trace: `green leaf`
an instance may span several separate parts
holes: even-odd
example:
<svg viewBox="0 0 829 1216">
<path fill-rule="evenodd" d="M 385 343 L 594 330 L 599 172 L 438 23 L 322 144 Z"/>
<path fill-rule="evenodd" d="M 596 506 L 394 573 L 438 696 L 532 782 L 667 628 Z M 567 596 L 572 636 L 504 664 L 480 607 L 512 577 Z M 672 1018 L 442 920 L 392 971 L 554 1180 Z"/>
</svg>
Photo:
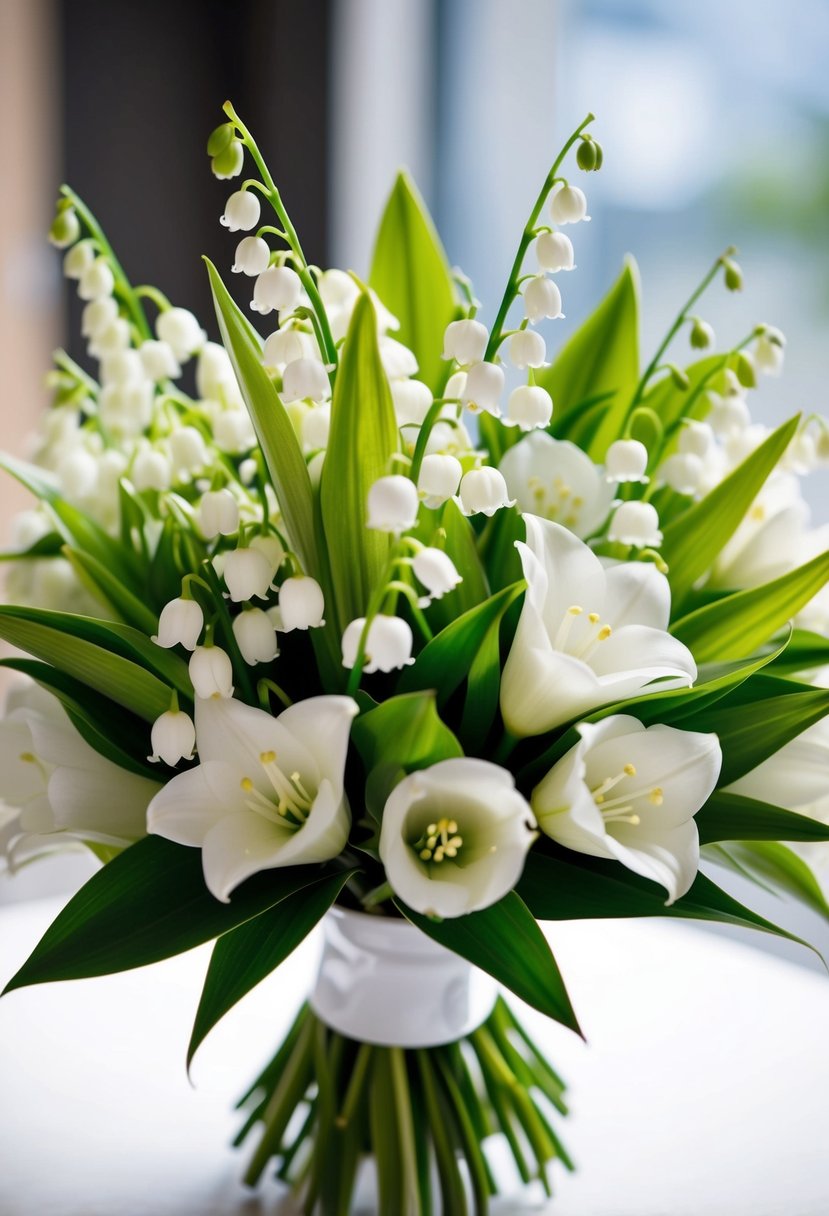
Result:
<svg viewBox="0 0 829 1216">
<path fill-rule="evenodd" d="M 718 788 L 695 816 L 701 844 L 723 841 L 745 841 L 749 840 L 774 841 L 829 841 L 829 826 L 801 814 Z"/>
<path fill-rule="evenodd" d="M 500 646 L 500 619 L 491 625 L 469 669 L 460 734 L 467 752 L 479 754 L 493 724 L 498 709 L 501 677 Z"/>
<path fill-rule="evenodd" d="M 778 895 L 783 892 L 797 899 L 829 921 L 829 906 L 819 883 L 807 863 L 796 853 L 784 844 L 773 842 L 736 842 L 725 845 L 719 844 L 706 847 L 705 856 L 753 881 L 759 886 Z"/>
<path fill-rule="evenodd" d="M 741 658 L 755 651 L 777 632 L 820 591 L 829 579 L 829 551 L 779 577 L 755 588 L 740 591 L 702 607 L 677 621 L 671 627 L 671 633 L 689 648 L 698 662 Z"/>
<path fill-rule="evenodd" d="M 349 872 L 339 872 L 289 894 L 277 904 L 219 937 L 213 950 L 194 1024 L 187 1055 L 188 1069 L 198 1048 L 210 1032 L 232 1007 L 282 963 L 304 939 L 334 902 L 349 876 Z"/>
<path fill-rule="evenodd" d="M 481 603 L 489 594 L 489 588 L 477 547 L 475 533 L 470 521 L 464 516 L 456 503 L 450 500 L 444 506 L 440 519 L 445 535 L 442 545 L 463 580 L 455 589 L 432 604 L 429 613 L 429 619 L 436 628 L 444 627 L 464 612 Z M 423 538 L 426 544 L 430 543 L 427 531 Z"/>
<path fill-rule="evenodd" d="M 774 657 L 771 662 L 771 667 L 775 674 L 798 674 L 829 664 L 829 638 L 811 631 L 795 629 L 792 633 L 788 644 L 783 651 Z"/>
<path fill-rule="evenodd" d="M 418 914 L 396 900 L 402 913 L 429 937 L 481 968 L 533 1007 L 581 1035 L 581 1031 L 559 970 L 549 945 L 530 910 L 514 890 L 495 904 L 467 915 L 438 921 Z"/>
<path fill-rule="evenodd" d="M 720 551 L 736 530 L 759 491 L 779 461 L 795 434 L 799 423 L 799 416 L 795 416 L 776 430 L 730 474 L 704 497 L 665 525 L 661 553 L 669 568 L 668 576 L 675 608 L 697 580 L 710 569 Z"/>
<path fill-rule="evenodd" d="M 185 951 L 229 931 L 275 906 L 290 895 L 330 874 L 323 866 L 308 865 L 265 871 L 246 881 L 235 891 L 229 904 L 217 901 L 205 887 L 200 850 L 179 845 L 151 835 L 132 846 L 95 874 L 61 911 L 21 969 L 6 986 L 5 992 L 29 985 L 115 973 L 150 964 Z"/>
<path fill-rule="evenodd" d="M 330 616 L 336 615 L 340 631 L 352 620 L 365 615 L 371 593 L 381 581 L 387 565 L 391 542 L 388 534 L 366 527 L 368 490 L 376 480 L 390 472 L 390 461 L 398 446 L 398 429 L 388 382 L 379 354 L 375 309 L 367 293 L 362 292 L 355 305 L 341 357 L 332 402 L 330 436 L 320 489 L 321 516 L 330 563 L 336 604 L 330 607 Z"/>
<path fill-rule="evenodd" d="M 262 362 L 260 343 L 257 334 L 228 292 L 215 266 L 205 259 L 222 339 L 229 356 L 258 438 L 292 544 L 308 574 L 319 577 L 320 563 L 318 558 L 313 521 L 313 493 L 306 463 L 291 420 Z"/>
<path fill-rule="evenodd" d="M 74 568 L 83 584 L 113 609 L 124 622 L 149 636 L 156 632 L 158 616 L 108 568 L 88 553 L 65 546 L 62 554 Z"/>
<path fill-rule="evenodd" d="M 710 411 L 710 399 L 702 392 L 696 392 L 705 381 L 705 387 L 713 389 L 717 384 L 717 374 L 727 367 L 732 360 L 730 356 L 719 353 L 706 356 L 683 369 L 689 385 L 684 389 L 679 388 L 672 375 L 665 375 L 648 390 L 641 403 L 658 415 L 666 431 L 671 428 L 683 417 L 701 418 Z M 676 448 L 669 443 L 664 455 Z M 694 398 L 689 410 L 689 401 Z"/>
<path fill-rule="evenodd" d="M 613 393 L 588 447 L 588 454 L 595 460 L 602 460 L 610 443 L 619 436 L 639 377 L 638 300 L 638 274 L 635 263 L 629 258 L 615 283 L 594 312 L 567 342 L 549 367 L 536 373 L 536 383 L 547 389 L 553 398 L 557 430 L 577 420 L 586 401 L 606 393 Z"/>
<path fill-rule="evenodd" d="M 384 304 L 401 323 L 396 337 L 413 351 L 419 364 L 419 377 L 436 393 L 446 377 L 447 366 L 442 359 L 444 332 L 448 324 L 460 314 L 449 264 L 430 215 L 413 181 L 405 172 L 399 172 L 381 218 L 373 255 L 369 283 Z"/>
</svg>

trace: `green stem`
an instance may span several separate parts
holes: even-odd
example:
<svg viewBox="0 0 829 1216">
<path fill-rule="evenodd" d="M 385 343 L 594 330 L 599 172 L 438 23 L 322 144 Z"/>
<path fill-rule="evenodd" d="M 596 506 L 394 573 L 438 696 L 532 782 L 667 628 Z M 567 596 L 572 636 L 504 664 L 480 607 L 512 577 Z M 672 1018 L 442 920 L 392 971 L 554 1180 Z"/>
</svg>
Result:
<svg viewBox="0 0 829 1216">
<path fill-rule="evenodd" d="M 429 409 L 420 428 L 413 455 L 409 475 L 416 486 L 431 431 L 439 418 L 444 406 L 448 404 L 461 405 L 461 401 L 457 398 L 445 398 L 441 397 L 435 399 Z"/>
<path fill-rule="evenodd" d="M 54 353 L 53 358 L 54 364 L 70 375 L 92 395 L 97 395 L 99 388 L 98 383 L 90 376 L 64 351 L 60 349 Z"/>
</svg>

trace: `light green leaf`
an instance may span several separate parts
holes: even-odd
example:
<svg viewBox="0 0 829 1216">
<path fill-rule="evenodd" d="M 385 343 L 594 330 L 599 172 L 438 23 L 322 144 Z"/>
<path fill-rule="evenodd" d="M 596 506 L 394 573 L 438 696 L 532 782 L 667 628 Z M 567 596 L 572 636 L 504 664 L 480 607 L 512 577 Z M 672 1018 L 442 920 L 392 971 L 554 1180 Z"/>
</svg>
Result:
<svg viewBox="0 0 829 1216">
<path fill-rule="evenodd" d="M 429 611 L 429 619 L 435 629 L 444 627 L 464 612 L 485 600 L 490 592 L 476 544 L 475 532 L 470 522 L 462 513 L 456 503 L 451 500 L 445 504 L 440 516 L 441 526 L 445 532 L 443 547 L 463 580 L 454 590 L 433 603 Z M 427 535 L 422 538 L 428 543 Z"/>
<path fill-rule="evenodd" d="M 751 841 L 706 846 L 704 855 L 719 864 L 731 869 L 752 881 L 762 888 L 778 895 L 785 893 L 797 899 L 829 921 L 829 904 L 818 881 L 807 863 L 784 843 Z"/>
<path fill-rule="evenodd" d="M 434 940 L 481 968 L 533 1007 L 578 1033 L 582 1033 L 558 968 L 549 945 L 534 917 L 522 899 L 513 891 L 496 903 L 484 909 L 459 917 L 438 921 L 416 913 L 396 900 L 405 917 Z"/>
<path fill-rule="evenodd" d="M 675 610 L 695 582 L 710 569 L 716 557 L 736 530 L 762 486 L 779 461 L 797 430 L 800 418 L 796 415 L 775 431 L 730 474 L 703 498 L 677 516 L 665 527 L 661 553 L 669 568 L 668 575 Z"/>
<path fill-rule="evenodd" d="M 829 841 L 829 826 L 804 815 L 718 788 L 695 816 L 701 844 L 723 841 L 781 841 Z"/>
<path fill-rule="evenodd" d="M 336 616 L 340 632 L 351 620 L 365 615 L 371 593 L 380 582 L 388 561 L 391 540 L 387 534 L 366 527 L 368 490 L 376 480 L 390 473 L 391 457 L 398 449 L 398 430 L 388 382 L 379 354 L 376 312 L 368 294 L 362 292 L 355 305 L 341 357 L 332 402 L 330 436 L 320 489 L 321 519 L 329 554 L 335 601 L 329 616 Z"/>
<path fill-rule="evenodd" d="M 396 337 L 413 351 L 419 364 L 419 376 L 435 393 L 442 387 L 448 368 L 441 358 L 445 327 L 460 314 L 449 265 L 438 235 L 424 202 L 409 175 L 402 171 L 398 175 L 386 204 L 379 228 L 373 255 L 369 283 L 382 302 L 401 323 Z"/>
</svg>

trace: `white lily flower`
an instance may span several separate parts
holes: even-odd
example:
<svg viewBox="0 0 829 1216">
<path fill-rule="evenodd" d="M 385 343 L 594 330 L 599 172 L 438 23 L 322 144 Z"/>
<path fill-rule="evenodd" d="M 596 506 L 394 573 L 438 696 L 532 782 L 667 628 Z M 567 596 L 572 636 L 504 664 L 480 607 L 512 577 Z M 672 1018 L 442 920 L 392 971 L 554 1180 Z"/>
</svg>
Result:
<svg viewBox="0 0 829 1216">
<path fill-rule="evenodd" d="M 248 877 L 261 871 L 291 865 L 319 863 L 339 855 L 348 837 L 350 815 L 342 784 L 351 723 L 359 708 L 350 697 L 322 696 L 300 701 L 276 716 L 234 700 L 197 700 L 195 718 L 200 765 L 176 776 L 153 798 L 148 811 L 148 831 L 181 844 L 201 848 L 205 882 L 215 898 L 228 903 L 232 891 Z"/>
<path fill-rule="evenodd" d="M 367 496 L 368 516 L 366 526 L 370 529 L 396 534 L 408 531 L 417 523 L 418 503 L 418 494 L 416 486 L 410 479 L 401 475 L 392 475 L 379 478 L 370 488 Z"/>
<path fill-rule="evenodd" d="M 667 632 L 670 609 L 670 592 L 667 580 L 651 563 L 625 562 L 605 568 L 592 550 L 563 526 L 526 514 L 527 544 L 517 542 L 527 588 L 517 630 L 504 669 L 501 687 L 501 710 L 509 732 L 518 737 L 537 735 L 600 706 L 639 694 L 657 679 L 659 691 L 691 685 L 696 676 L 696 666 L 689 650 Z"/>
<path fill-rule="evenodd" d="M 547 390 L 537 385 L 522 385 L 512 390 L 508 399 L 507 416 L 504 420 L 507 424 L 516 425 L 523 431 L 546 427 L 552 418 L 553 406 L 552 398 Z"/>
<path fill-rule="evenodd" d="M 610 444 L 605 459 L 606 476 L 608 480 L 619 483 L 634 482 L 647 483 L 646 471 L 649 457 L 648 451 L 644 444 L 636 440 L 627 440 L 617 440 Z"/>
<path fill-rule="evenodd" d="M 442 550 L 430 546 L 420 550 L 413 559 L 412 568 L 415 575 L 428 591 L 425 607 L 432 599 L 438 599 L 450 592 L 463 580 L 450 557 Z"/>
<path fill-rule="evenodd" d="M 282 398 L 286 404 L 301 400 L 321 401 L 327 399 L 331 392 L 330 383 L 323 363 L 315 358 L 304 357 L 292 361 L 285 366 L 283 373 Z"/>
<path fill-rule="evenodd" d="M 102 383 L 107 385 L 127 386 L 147 379 L 142 360 L 138 351 L 131 349 L 116 349 L 102 355 L 100 374 Z"/>
<path fill-rule="evenodd" d="M 169 648 L 179 644 L 192 651 L 196 648 L 204 623 L 203 611 L 195 600 L 178 597 L 165 604 L 159 617 L 157 634 L 151 640 L 160 647 Z"/>
<path fill-rule="evenodd" d="M 292 311 L 299 303 L 302 292 L 301 280 L 296 272 L 288 266 L 271 266 L 263 271 L 258 277 L 254 286 L 254 294 L 251 309 L 265 315 L 275 310 L 284 311 Z"/>
<path fill-rule="evenodd" d="M 178 361 L 182 363 L 202 349 L 208 337 L 193 313 L 183 308 L 174 307 L 160 313 L 156 321 L 156 334 L 158 339 L 167 343 L 172 349 Z"/>
<path fill-rule="evenodd" d="M 528 850 L 536 838 L 530 806 L 517 790 L 510 772 L 484 760 L 453 757 L 406 776 L 391 793 L 384 807 L 379 849 L 389 883 L 396 894 L 414 910 L 428 916 L 456 917 L 490 906 L 512 890 L 521 875 Z"/>
<path fill-rule="evenodd" d="M 546 232 L 540 234 L 536 240 L 535 249 L 539 269 L 552 273 L 574 269 L 574 251 L 571 239 L 561 232 Z"/>
<path fill-rule="evenodd" d="M 227 201 L 224 212 L 220 219 L 220 223 L 230 231 L 249 231 L 258 225 L 261 213 L 261 203 L 255 191 L 239 190 L 230 195 Z"/>
<path fill-rule="evenodd" d="M 751 588 L 778 577 L 820 552 L 809 543 L 809 507 L 803 498 L 799 479 L 789 474 L 774 473 L 764 485 L 736 530 L 723 547 L 714 564 L 709 581 L 712 587 L 727 588 Z"/>
<path fill-rule="evenodd" d="M 471 470 L 462 477 L 459 489 L 460 505 L 465 515 L 481 513 L 491 517 L 498 509 L 515 505 L 515 500 L 509 498 L 506 482 L 500 471 L 489 466 Z"/>
<path fill-rule="evenodd" d="M 236 499 L 229 489 L 223 489 L 206 492 L 201 499 L 198 516 L 200 529 L 205 539 L 212 539 L 218 535 L 233 535 L 239 528 L 239 507 Z"/>
<path fill-rule="evenodd" d="M 627 715 L 613 715 L 596 724 L 580 724 L 581 739 L 549 772 L 531 794 L 532 808 L 542 831 L 567 848 L 593 856 L 615 859 L 638 874 L 662 885 L 668 893 L 668 905 L 687 893 L 699 869 L 699 837 L 694 817 L 715 788 L 723 759 L 717 735 L 688 732 L 662 724 L 646 727 L 637 719 Z"/>
<path fill-rule="evenodd" d="M 265 611 L 260 608 L 254 608 L 242 612 L 233 619 L 232 629 L 243 658 L 246 664 L 253 666 L 259 663 L 272 661 L 277 655 L 278 651 L 275 627 Z"/>
<path fill-rule="evenodd" d="M 377 671 L 388 672 L 410 665 L 415 661 L 412 657 L 413 636 L 409 624 L 397 616 L 378 614 L 372 619 L 366 640 L 364 670 L 367 675 Z M 343 667 L 353 668 L 357 659 L 359 644 L 365 624 L 365 618 L 357 618 L 348 624 L 343 634 L 342 643 Z"/>
<path fill-rule="evenodd" d="M 503 392 L 505 378 L 503 370 L 498 364 L 481 362 L 469 368 L 461 395 L 461 400 L 472 412 L 483 411 L 498 415 L 500 411 L 499 401 Z"/>
<path fill-rule="evenodd" d="M 168 710 L 154 721 L 151 733 L 152 754 L 148 759 L 153 762 L 161 761 L 173 768 L 183 759 L 192 759 L 195 745 L 195 728 L 192 720 L 188 714 L 179 710 Z"/>
<path fill-rule="evenodd" d="M 234 689 L 232 665 L 228 654 L 222 649 L 214 645 L 208 646 L 196 646 L 189 662 L 189 674 L 197 697 L 205 699 L 214 698 L 228 699 L 232 697 Z"/>
<path fill-rule="evenodd" d="M 613 500 L 613 487 L 604 480 L 602 472 L 578 446 L 568 441 L 557 441 L 544 432 L 536 430 L 507 450 L 500 464 L 510 495 L 514 497 L 521 512 L 540 516 L 560 523 L 582 538 L 590 536 L 605 522 Z"/>
<path fill-rule="evenodd" d="M 829 719 L 824 718 L 806 729 L 753 769 L 724 789 L 728 791 L 788 809 L 825 822 L 829 821 L 829 786 L 826 781 L 829 770 Z M 820 848 L 825 851 L 826 845 L 821 841 Z"/>
<path fill-rule="evenodd" d="M 546 345 L 542 335 L 531 329 L 524 329 L 513 334 L 509 342 L 509 357 L 512 364 L 519 369 L 543 367 L 546 359 Z"/>
<path fill-rule="evenodd" d="M 554 223 L 561 225 L 586 221 L 591 218 L 586 214 L 587 204 L 586 196 L 580 188 L 562 184 L 553 189 L 550 196 L 550 213 Z"/>
<path fill-rule="evenodd" d="M 538 275 L 529 280 L 523 291 L 523 299 L 526 316 L 533 324 L 545 319 L 558 319 L 563 317 L 561 292 L 556 283 L 542 275 Z"/>
<path fill-rule="evenodd" d="M 442 359 L 454 360 L 461 365 L 470 365 L 482 361 L 489 341 L 489 332 L 484 324 L 474 319 L 463 319 L 449 323 L 444 334 L 444 345 Z"/>
<path fill-rule="evenodd" d="M 659 517 L 655 507 L 651 503 L 634 500 L 621 502 L 614 512 L 608 530 L 608 540 L 640 547 L 657 547 L 662 544 L 663 535 L 659 527 Z"/>
<path fill-rule="evenodd" d="M 437 509 L 457 493 L 463 470 L 459 461 L 453 456 L 433 453 L 425 455 L 422 461 L 417 484 L 418 495 L 428 509 Z"/>
<path fill-rule="evenodd" d="M 251 277 L 257 277 L 268 269 L 271 253 L 269 245 L 263 238 L 256 236 L 246 236 L 238 243 L 235 254 L 235 259 L 231 267 L 232 273 L 242 273 Z"/>
<path fill-rule="evenodd" d="M 225 554 L 223 576 L 232 601 L 241 602 L 255 598 L 267 598 L 272 576 L 270 563 L 263 553 L 253 548 L 239 548 Z"/>
<path fill-rule="evenodd" d="M 282 582 L 279 589 L 279 623 L 277 627 L 281 632 L 289 632 L 295 629 L 305 630 L 320 627 L 326 623 L 323 618 L 324 604 L 323 592 L 318 582 L 311 577 L 299 575 L 291 577 Z"/>
</svg>

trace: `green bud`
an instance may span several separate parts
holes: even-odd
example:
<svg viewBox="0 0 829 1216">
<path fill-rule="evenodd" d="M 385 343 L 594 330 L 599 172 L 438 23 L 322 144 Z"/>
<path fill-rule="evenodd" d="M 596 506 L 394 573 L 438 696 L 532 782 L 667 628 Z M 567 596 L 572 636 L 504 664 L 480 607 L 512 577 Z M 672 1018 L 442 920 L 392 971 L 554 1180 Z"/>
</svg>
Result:
<svg viewBox="0 0 829 1216">
<path fill-rule="evenodd" d="M 714 340 L 714 332 L 710 325 L 696 316 L 693 320 L 690 335 L 690 344 L 693 349 L 706 349 L 712 345 Z"/>
<path fill-rule="evenodd" d="M 740 351 L 737 355 L 734 370 L 740 384 L 745 388 L 755 388 L 757 384 L 756 368 L 752 358 L 746 351 Z"/>
<path fill-rule="evenodd" d="M 60 249 L 65 248 L 77 241 L 81 233 L 80 222 L 74 209 L 67 200 L 63 200 L 58 205 L 58 210 L 49 231 L 48 238 L 51 243 Z"/>
<path fill-rule="evenodd" d="M 730 291 L 738 291 L 742 290 L 743 284 L 743 277 L 742 272 L 738 264 L 729 258 L 723 260 L 724 270 L 724 279 L 726 288 Z"/>
<path fill-rule="evenodd" d="M 596 145 L 590 136 L 582 137 L 582 139 L 577 150 L 576 159 L 578 167 L 584 171 L 592 171 L 596 169 L 597 165 L 597 158 Z"/>
<path fill-rule="evenodd" d="M 690 382 L 687 374 L 674 364 L 669 364 L 668 367 L 674 385 L 681 391 L 686 391 L 690 386 Z"/>
<path fill-rule="evenodd" d="M 233 123 L 228 122 L 222 124 L 214 129 L 209 136 L 207 143 L 207 154 L 212 158 L 216 158 L 226 149 L 233 139 L 235 135 L 235 127 Z"/>
<path fill-rule="evenodd" d="M 244 162 L 244 151 L 242 143 L 233 138 L 228 145 L 218 154 L 211 159 L 211 170 L 218 179 L 223 180 L 235 177 L 241 172 Z"/>
<path fill-rule="evenodd" d="M 596 154 L 596 161 L 594 167 L 594 171 L 599 171 L 603 164 L 603 151 L 602 146 L 595 140 L 593 141 Z"/>
</svg>

